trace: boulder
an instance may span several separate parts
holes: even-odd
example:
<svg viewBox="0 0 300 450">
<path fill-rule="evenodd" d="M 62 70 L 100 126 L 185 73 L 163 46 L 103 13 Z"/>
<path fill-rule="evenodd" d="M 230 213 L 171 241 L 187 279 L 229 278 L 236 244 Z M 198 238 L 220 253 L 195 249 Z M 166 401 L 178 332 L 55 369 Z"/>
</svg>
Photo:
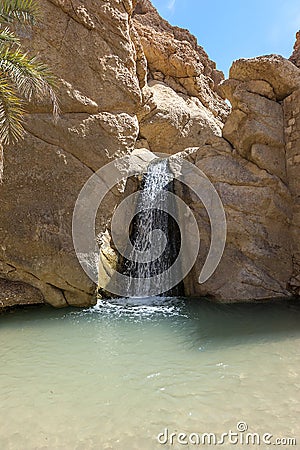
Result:
<svg viewBox="0 0 300 450">
<path fill-rule="evenodd" d="M 243 81 L 262 80 L 268 82 L 273 88 L 277 100 L 282 100 L 298 88 L 300 81 L 300 76 L 299 71 L 292 62 L 279 55 L 273 55 L 258 56 L 260 57 L 245 59 L 241 59 L 234 61 L 230 69 L 229 76 L 232 79 Z"/>
<path fill-rule="evenodd" d="M 212 114 L 208 108 L 204 107 L 197 97 L 192 97 L 175 92 L 172 88 L 163 82 L 155 81 L 149 82 L 149 90 L 151 94 L 149 101 L 145 104 L 143 112 L 139 114 L 140 136 L 146 140 L 151 150 L 155 152 L 164 152 L 172 154 L 185 148 L 203 143 L 208 139 L 214 136 L 221 136 L 223 123 Z"/>
</svg>

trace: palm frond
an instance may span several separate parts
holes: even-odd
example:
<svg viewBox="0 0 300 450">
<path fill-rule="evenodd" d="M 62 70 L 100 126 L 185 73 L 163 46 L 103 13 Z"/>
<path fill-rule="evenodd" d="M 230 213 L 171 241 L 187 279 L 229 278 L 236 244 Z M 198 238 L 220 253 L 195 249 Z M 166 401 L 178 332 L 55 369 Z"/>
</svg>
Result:
<svg viewBox="0 0 300 450">
<path fill-rule="evenodd" d="M 35 23 L 35 19 L 39 12 L 38 3 L 34 0 L 0 0 L 0 22 L 5 23 L 9 23 L 14 21 L 18 21 L 25 24 L 31 24 L 31 25 Z"/>
<path fill-rule="evenodd" d="M 58 102 L 55 93 L 56 79 L 44 63 L 39 61 L 36 57 L 32 57 L 27 54 L 22 52 L 20 41 L 13 31 L 6 27 L 0 30 L 0 144 L 5 145 L 12 141 L 17 141 L 24 135 L 23 118 L 25 113 L 24 104 L 24 99 L 30 101 L 33 97 L 39 100 L 49 97 L 52 103 L 54 116 L 57 118 L 59 111 Z M 24 24 L 33 24 L 38 13 L 38 2 L 35 0 L 0 0 L 0 23 L 9 23 L 18 21 Z"/>
<path fill-rule="evenodd" d="M 4 166 L 3 162 L 4 156 L 3 151 L 3 147 L 0 141 L 0 184 L 2 184 L 3 174 L 3 166 Z"/>
<path fill-rule="evenodd" d="M 4 45 L 6 44 L 11 45 L 13 44 L 20 45 L 20 41 L 18 37 L 16 36 L 14 32 L 13 32 L 7 27 L 3 28 L 5 29 L 0 29 L 0 45 Z"/>
<path fill-rule="evenodd" d="M 0 142 L 5 145 L 12 141 L 16 142 L 22 137 L 24 133 L 23 122 L 24 110 L 23 105 L 23 101 L 16 95 L 13 87 L 10 83 L 8 79 L 2 74 L 0 77 Z"/>
<path fill-rule="evenodd" d="M 54 91 L 56 84 L 56 79 L 49 70 L 46 65 L 41 62 L 35 57 L 31 57 L 26 53 L 22 53 L 20 49 L 14 50 L 0 47 L 0 70 L 9 77 L 16 87 L 18 92 L 27 100 L 29 101 L 34 97 L 41 100 L 48 96 L 52 102 L 53 108 L 53 113 L 56 118 L 59 113 L 59 108 L 57 98 Z"/>
</svg>

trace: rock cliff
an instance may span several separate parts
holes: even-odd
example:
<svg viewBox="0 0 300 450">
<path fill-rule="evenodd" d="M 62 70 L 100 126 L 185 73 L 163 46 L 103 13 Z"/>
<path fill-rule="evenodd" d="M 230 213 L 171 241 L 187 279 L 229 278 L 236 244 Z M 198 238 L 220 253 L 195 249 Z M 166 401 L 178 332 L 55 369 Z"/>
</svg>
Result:
<svg viewBox="0 0 300 450">
<path fill-rule="evenodd" d="M 134 149 L 145 148 L 153 152 L 185 153 L 186 157 L 204 171 L 214 184 L 224 204 L 228 223 L 228 238 L 222 261 L 212 278 L 202 285 L 197 284 L 197 277 L 208 249 L 210 228 L 204 208 L 187 192 L 184 199 L 193 210 L 200 228 L 203 245 L 195 267 L 184 281 L 187 295 L 206 295 L 222 301 L 230 301 L 284 297 L 300 293 L 300 255 L 299 238 L 300 216 L 299 185 L 300 150 L 300 71 L 297 67 L 297 44 L 291 62 L 277 55 L 234 61 L 227 81 L 189 31 L 172 26 L 162 19 L 148 0 L 107 0 L 100 3 L 94 0 L 45 0 L 41 7 L 41 16 L 37 26 L 29 30 L 20 29 L 19 33 L 30 51 L 39 55 L 55 72 L 60 80 L 59 92 L 61 115 L 57 123 L 53 122 L 49 104 L 31 103 L 26 121 L 27 136 L 23 142 L 5 149 L 3 182 L 0 187 L 1 210 L 0 215 L 1 244 L 0 255 L 1 306 L 30 302 L 37 303 L 46 302 L 58 307 L 69 305 L 82 306 L 92 304 L 95 287 L 81 269 L 73 248 L 71 226 L 74 205 L 81 188 L 92 173 L 116 157 L 131 154 Z M 103 232 L 109 224 L 114 208 L 123 196 L 121 190 L 115 189 L 105 198 L 98 215 L 97 230 Z M 228 105 L 225 98 L 231 102 L 232 110 Z"/>
<path fill-rule="evenodd" d="M 186 283 L 193 288 L 192 293 L 207 295 L 226 300 L 237 300 L 243 298 L 264 299 L 272 297 L 287 297 L 297 292 L 299 281 L 299 216 L 297 191 L 299 176 L 299 140 L 297 142 L 300 71 L 290 62 L 279 56 L 270 55 L 251 59 L 242 59 L 234 62 L 230 70 L 229 79 L 221 83 L 220 88 L 232 104 L 232 111 L 226 121 L 222 131 L 223 138 L 213 146 L 209 143 L 202 147 L 195 149 L 192 154 L 195 164 L 199 166 L 215 184 L 222 200 L 227 214 L 228 235 L 227 244 L 222 261 L 211 279 L 203 285 L 196 285 L 190 281 Z M 199 216 L 198 223 L 202 223 L 202 230 L 205 230 L 205 215 L 200 205 L 191 203 Z M 203 248 L 208 251 L 208 240 L 206 235 L 207 246 Z M 193 280 L 196 275 L 189 275 Z"/>
<path fill-rule="evenodd" d="M 300 29 L 296 34 L 296 40 L 294 46 L 294 50 L 290 58 L 290 62 L 291 60 L 296 66 L 300 68 Z"/>
</svg>

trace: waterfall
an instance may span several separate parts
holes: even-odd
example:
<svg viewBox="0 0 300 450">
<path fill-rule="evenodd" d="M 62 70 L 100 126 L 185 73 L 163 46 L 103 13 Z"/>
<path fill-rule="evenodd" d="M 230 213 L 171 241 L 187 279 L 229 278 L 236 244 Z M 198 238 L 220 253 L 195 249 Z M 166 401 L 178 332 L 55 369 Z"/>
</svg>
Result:
<svg viewBox="0 0 300 450">
<path fill-rule="evenodd" d="M 135 289 L 137 297 L 147 297 L 149 292 L 150 286 L 149 278 L 154 275 L 158 275 L 164 272 L 172 265 L 176 258 L 180 247 L 180 234 L 178 226 L 175 220 L 166 212 L 162 210 L 166 203 L 171 201 L 166 192 L 173 192 L 173 176 L 169 168 L 169 164 L 167 159 L 156 159 L 149 164 L 148 170 L 143 178 L 138 199 L 138 211 L 132 222 L 130 238 L 133 246 L 133 249 L 128 260 L 126 258 L 123 264 L 125 274 L 129 276 L 129 280 L 133 278 L 137 278 L 137 289 Z M 165 293 L 165 295 L 176 295 L 183 294 L 182 284 Z M 149 256 L 147 262 L 136 261 L 141 253 L 145 256 L 146 252 Z M 139 211 L 140 207 L 144 210 Z"/>
</svg>

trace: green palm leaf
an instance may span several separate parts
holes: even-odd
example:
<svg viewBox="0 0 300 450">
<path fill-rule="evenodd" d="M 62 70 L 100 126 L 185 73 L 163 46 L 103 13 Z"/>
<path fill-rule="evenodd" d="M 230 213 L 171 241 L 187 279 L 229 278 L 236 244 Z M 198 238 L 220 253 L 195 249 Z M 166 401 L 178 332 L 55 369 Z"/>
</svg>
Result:
<svg viewBox="0 0 300 450">
<path fill-rule="evenodd" d="M 11 30 L 7 27 L 3 29 L 0 29 L 0 44 L 1 46 L 6 44 L 9 45 L 14 45 L 12 44 L 20 45 L 20 41 L 18 37 L 16 36 L 14 32 L 10 31 Z"/>
<path fill-rule="evenodd" d="M 24 113 L 23 102 L 15 93 L 14 89 L 9 82 L 6 77 L 2 75 L 0 78 L 0 142 L 4 144 L 4 145 L 8 144 L 11 140 L 16 142 L 22 137 L 24 133 L 23 124 L 23 119 Z"/>
<path fill-rule="evenodd" d="M 15 85 L 18 91 L 26 100 L 30 101 L 34 95 L 39 101 L 47 96 L 51 99 L 53 106 L 53 112 L 56 117 L 59 112 L 59 108 L 57 99 L 54 90 L 56 86 L 56 80 L 45 64 L 41 63 L 36 57 L 29 57 L 27 53 L 23 53 L 18 49 L 14 51 L 4 47 L 0 49 L 0 70 L 7 75 Z"/>
<path fill-rule="evenodd" d="M 54 118 L 58 118 L 59 108 L 57 99 L 55 93 L 56 83 L 56 79 L 47 67 L 35 57 L 31 57 L 26 53 L 22 52 L 20 40 L 8 27 L 0 28 L 0 145 L 19 140 L 24 135 L 23 118 L 25 113 L 24 104 L 24 100 L 30 101 L 34 98 L 39 101 L 48 97 L 52 101 Z M 26 24 L 33 24 L 38 11 L 38 2 L 34 0 L 0 0 L 0 23 L 9 23 L 17 21 Z"/>
<path fill-rule="evenodd" d="M 37 16 L 39 9 L 36 1 L 32 0 L 0 0 L 0 22 L 7 22 L 5 23 L 16 21 L 27 24 L 35 24 L 35 17 Z"/>
</svg>

